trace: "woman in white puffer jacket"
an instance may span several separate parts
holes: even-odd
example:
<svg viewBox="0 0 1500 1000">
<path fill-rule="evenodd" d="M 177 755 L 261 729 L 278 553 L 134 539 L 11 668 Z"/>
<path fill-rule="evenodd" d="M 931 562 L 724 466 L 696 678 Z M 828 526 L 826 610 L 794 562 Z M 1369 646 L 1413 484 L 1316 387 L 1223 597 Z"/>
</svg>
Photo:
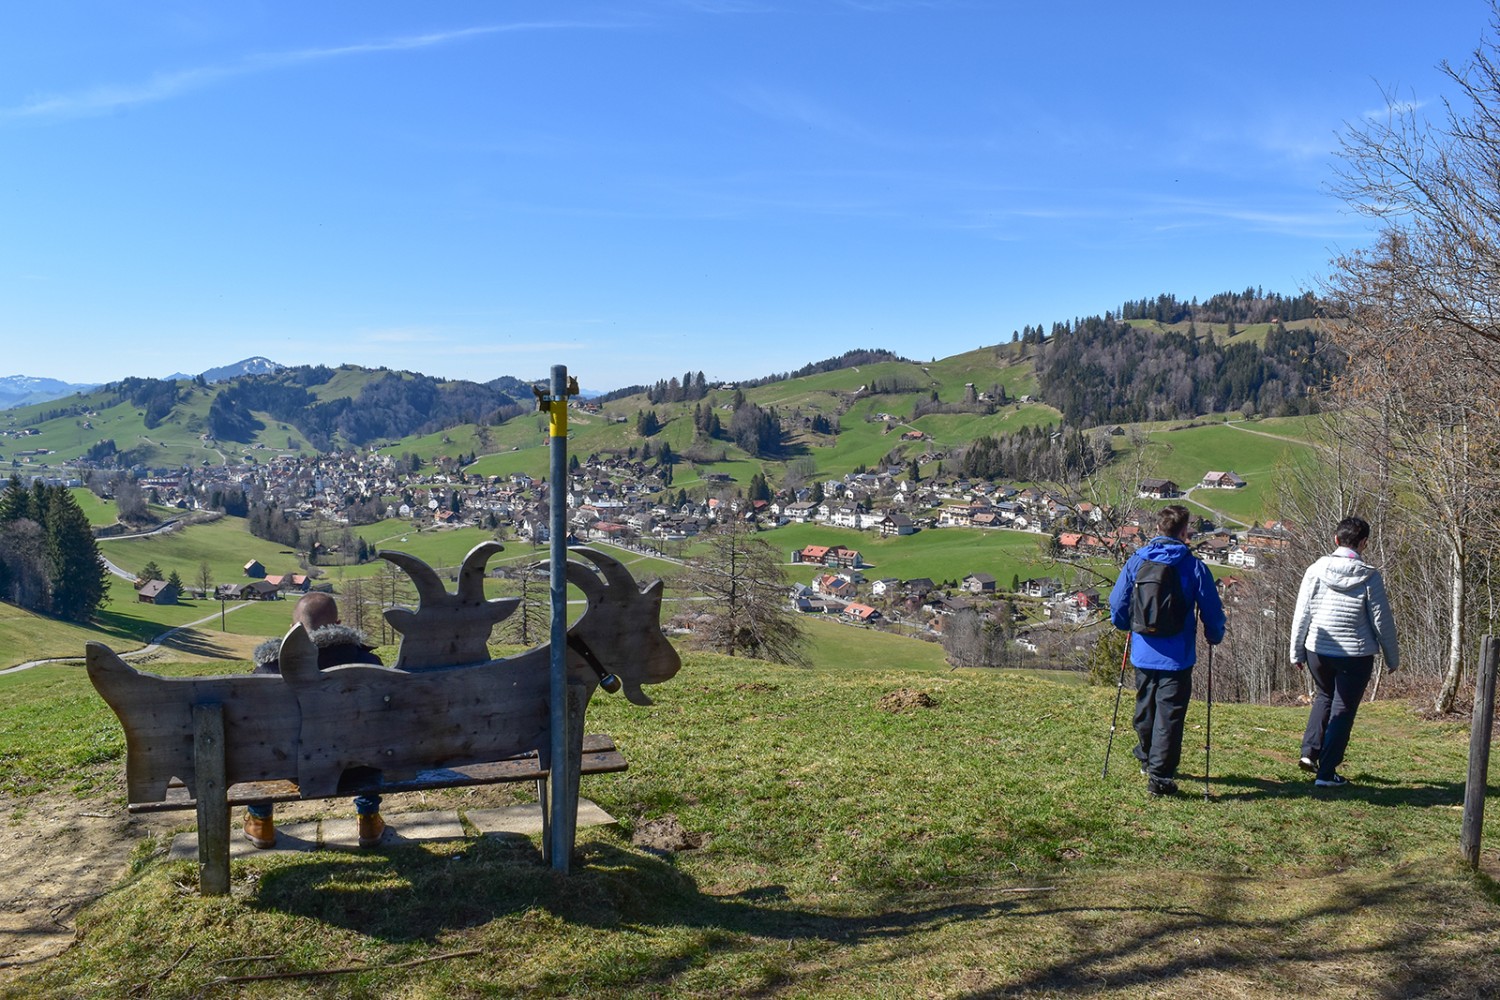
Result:
<svg viewBox="0 0 1500 1000">
<path fill-rule="evenodd" d="M 1334 535 L 1336 551 L 1315 561 L 1304 574 L 1292 620 L 1290 659 L 1300 669 L 1305 663 L 1317 689 L 1302 742 L 1300 767 L 1315 772 L 1317 786 L 1339 787 L 1349 782 L 1335 770 L 1342 763 L 1357 709 L 1369 681 L 1377 648 L 1382 652 L 1388 672 L 1399 669 L 1399 655 L 1395 626 L 1380 572 L 1361 559 L 1370 534 L 1369 524 L 1359 517 L 1347 517 L 1337 525 Z"/>
</svg>

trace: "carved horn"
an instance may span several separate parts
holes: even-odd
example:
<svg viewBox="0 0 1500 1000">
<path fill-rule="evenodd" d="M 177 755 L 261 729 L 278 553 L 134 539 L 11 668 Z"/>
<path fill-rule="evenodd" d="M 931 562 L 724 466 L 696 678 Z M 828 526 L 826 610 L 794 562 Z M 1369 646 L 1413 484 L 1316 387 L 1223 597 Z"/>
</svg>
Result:
<svg viewBox="0 0 1500 1000">
<path fill-rule="evenodd" d="M 462 603 L 481 603 L 485 600 L 483 584 L 486 565 L 491 556 L 503 550 L 503 545 L 495 541 L 485 541 L 476 545 L 465 557 L 460 570 L 457 597 Z"/>
<path fill-rule="evenodd" d="M 623 690 L 628 701 L 638 706 L 650 706 L 655 702 L 642 691 L 640 681 L 625 681 Z"/>
<path fill-rule="evenodd" d="M 445 586 L 434 570 L 421 560 L 406 553 L 389 550 L 379 550 L 377 555 L 403 569 L 412 580 L 417 591 L 420 603 L 438 603 L 448 596 Z"/>
<path fill-rule="evenodd" d="M 638 589 L 633 577 L 621 562 L 600 551 L 579 546 L 570 551 L 591 561 L 599 568 L 609 585 L 632 590 Z"/>
<path fill-rule="evenodd" d="M 289 682 L 312 683 L 319 675 L 318 658 L 318 648 L 302 624 L 294 623 L 283 639 L 278 655 L 280 674 Z"/>
<path fill-rule="evenodd" d="M 569 560 L 565 565 L 565 573 L 567 581 L 578 587 L 585 595 L 591 603 L 602 596 L 604 586 L 595 572 L 586 565 Z"/>
</svg>

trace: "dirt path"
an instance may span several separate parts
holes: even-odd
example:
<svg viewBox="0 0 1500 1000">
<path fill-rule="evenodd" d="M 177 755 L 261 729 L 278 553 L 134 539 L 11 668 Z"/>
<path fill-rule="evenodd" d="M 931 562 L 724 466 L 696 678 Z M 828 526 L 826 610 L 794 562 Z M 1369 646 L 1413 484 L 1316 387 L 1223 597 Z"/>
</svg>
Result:
<svg viewBox="0 0 1500 1000">
<path fill-rule="evenodd" d="M 132 851 L 148 836 L 166 834 L 192 814 L 158 814 L 144 818 L 128 816 L 121 807 L 102 802 L 84 802 L 73 799 L 51 801 L 0 797 L 0 810 L 7 818 L 0 834 L 0 968 L 1 981 L 64 951 L 76 939 L 73 918 L 83 906 L 112 888 L 127 871 Z"/>
</svg>

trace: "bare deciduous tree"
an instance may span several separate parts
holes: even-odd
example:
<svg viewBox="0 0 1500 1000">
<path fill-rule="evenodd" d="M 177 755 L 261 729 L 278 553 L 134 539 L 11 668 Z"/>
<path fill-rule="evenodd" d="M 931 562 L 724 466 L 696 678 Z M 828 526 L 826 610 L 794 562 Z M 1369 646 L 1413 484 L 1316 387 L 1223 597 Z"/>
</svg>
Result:
<svg viewBox="0 0 1500 1000">
<path fill-rule="evenodd" d="M 744 655 L 787 664 L 806 665 L 807 659 L 803 649 L 806 640 L 800 620 L 790 604 L 780 552 L 768 542 L 755 537 L 753 529 L 737 518 L 728 518 L 711 534 L 705 554 L 689 559 L 683 585 L 686 592 L 704 599 L 690 603 L 694 634 L 711 649 L 729 655 Z"/>
<path fill-rule="evenodd" d="M 1500 394 L 1492 375 L 1500 366 L 1500 61 L 1500 6 L 1492 5 L 1491 33 L 1463 66 L 1442 65 L 1459 96 L 1444 102 L 1440 121 L 1430 121 L 1416 104 L 1388 95 L 1388 115 L 1349 126 L 1343 138 L 1340 193 L 1353 207 L 1375 220 L 1379 236 L 1369 249 L 1339 257 L 1328 290 L 1348 321 L 1333 325 L 1333 333 L 1350 354 L 1351 365 L 1340 385 L 1352 416 L 1360 416 L 1360 438 L 1389 479 L 1392 494 L 1445 543 L 1447 600 L 1447 669 L 1434 707 L 1451 711 L 1462 675 L 1468 624 L 1476 616 L 1469 581 L 1488 578 L 1487 564 L 1496 547 L 1495 513 L 1500 496 Z"/>
</svg>

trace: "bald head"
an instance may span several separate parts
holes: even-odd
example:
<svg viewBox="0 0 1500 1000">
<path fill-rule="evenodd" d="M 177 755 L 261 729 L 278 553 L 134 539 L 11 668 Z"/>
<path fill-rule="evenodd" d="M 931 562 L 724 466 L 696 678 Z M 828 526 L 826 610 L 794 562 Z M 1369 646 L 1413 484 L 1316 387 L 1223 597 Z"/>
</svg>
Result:
<svg viewBox="0 0 1500 1000">
<path fill-rule="evenodd" d="M 293 622 L 301 625 L 310 632 L 318 628 L 339 623 L 339 616 L 337 603 L 331 595 L 320 592 L 305 594 L 298 602 L 293 613 Z"/>
</svg>

